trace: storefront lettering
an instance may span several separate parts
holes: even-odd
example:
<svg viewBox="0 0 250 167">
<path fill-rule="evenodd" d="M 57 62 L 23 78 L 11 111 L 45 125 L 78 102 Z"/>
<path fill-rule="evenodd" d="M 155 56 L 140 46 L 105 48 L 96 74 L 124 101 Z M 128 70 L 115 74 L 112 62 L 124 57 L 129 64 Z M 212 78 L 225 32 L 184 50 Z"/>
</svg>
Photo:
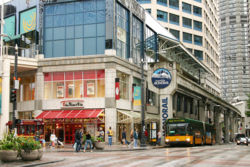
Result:
<svg viewBox="0 0 250 167">
<path fill-rule="evenodd" d="M 79 101 L 63 101 L 61 102 L 62 108 L 73 108 L 71 107 L 76 108 L 76 107 L 79 108 L 79 107 L 82 108 L 84 107 L 83 101 L 84 102 L 83 100 Z"/>
<path fill-rule="evenodd" d="M 164 126 L 166 121 L 168 117 L 168 98 L 167 97 L 164 99 L 162 99 L 162 127 L 163 131 L 162 134 L 165 135 L 165 127 Z"/>
</svg>

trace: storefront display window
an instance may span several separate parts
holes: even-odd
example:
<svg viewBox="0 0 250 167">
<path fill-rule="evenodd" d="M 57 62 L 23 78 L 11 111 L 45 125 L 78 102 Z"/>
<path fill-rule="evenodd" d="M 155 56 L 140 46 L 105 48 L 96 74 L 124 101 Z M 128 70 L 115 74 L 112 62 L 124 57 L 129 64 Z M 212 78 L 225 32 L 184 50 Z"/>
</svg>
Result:
<svg viewBox="0 0 250 167">
<path fill-rule="evenodd" d="M 126 74 L 121 72 L 117 71 L 117 78 L 119 78 L 120 90 L 120 98 L 123 99 L 128 99 L 129 97 L 129 75 Z"/>
<path fill-rule="evenodd" d="M 94 70 L 90 71 L 65 72 L 45 73 L 44 76 L 45 83 L 44 84 L 44 98 L 47 99 L 53 99 L 72 98 L 93 97 L 104 97 L 105 95 L 105 71 L 103 70 Z"/>
</svg>

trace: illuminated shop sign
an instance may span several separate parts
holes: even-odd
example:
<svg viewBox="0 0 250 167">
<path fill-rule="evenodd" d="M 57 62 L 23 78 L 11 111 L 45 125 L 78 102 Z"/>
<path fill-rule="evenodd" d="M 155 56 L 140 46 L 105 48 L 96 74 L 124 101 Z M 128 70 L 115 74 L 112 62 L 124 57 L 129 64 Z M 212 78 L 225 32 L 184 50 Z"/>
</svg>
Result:
<svg viewBox="0 0 250 167">
<path fill-rule="evenodd" d="M 151 80 L 152 78 L 152 84 L 156 87 L 161 89 L 165 88 L 170 85 L 172 78 L 171 74 L 168 70 L 163 68 L 160 68 L 154 71 Z"/>
<path fill-rule="evenodd" d="M 22 34 L 35 30 L 36 26 L 36 8 L 31 8 L 33 9 L 30 9 L 21 13 L 20 14 L 20 34 Z"/>
</svg>

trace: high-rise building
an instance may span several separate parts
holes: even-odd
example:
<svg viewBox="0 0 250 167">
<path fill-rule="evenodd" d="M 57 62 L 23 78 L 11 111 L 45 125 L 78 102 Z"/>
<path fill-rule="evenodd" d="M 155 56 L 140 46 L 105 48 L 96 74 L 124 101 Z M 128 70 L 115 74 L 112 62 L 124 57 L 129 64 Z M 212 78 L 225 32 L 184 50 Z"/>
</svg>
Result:
<svg viewBox="0 0 250 167">
<path fill-rule="evenodd" d="M 196 58 L 203 62 L 211 71 L 211 75 L 207 76 L 202 82 L 203 86 L 207 88 L 211 92 L 216 95 L 220 95 L 220 87 L 219 83 L 220 79 L 219 70 L 219 36 L 217 12 L 217 0 L 212 1 L 208 0 L 137 0 L 145 9 L 167 29 L 181 42 L 187 47 L 190 52 L 194 54 Z M 204 78 L 206 76 L 200 76 Z"/>
<path fill-rule="evenodd" d="M 250 57 L 248 51 L 248 15 L 247 0 L 219 0 L 218 3 L 219 11 L 220 33 L 220 50 L 221 54 L 220 58 L 221 68 L 221 76 L 222 94 L 222 98 L 228 101 L 245 100 L 246 94 L 250 93 Z"/>
</svg>

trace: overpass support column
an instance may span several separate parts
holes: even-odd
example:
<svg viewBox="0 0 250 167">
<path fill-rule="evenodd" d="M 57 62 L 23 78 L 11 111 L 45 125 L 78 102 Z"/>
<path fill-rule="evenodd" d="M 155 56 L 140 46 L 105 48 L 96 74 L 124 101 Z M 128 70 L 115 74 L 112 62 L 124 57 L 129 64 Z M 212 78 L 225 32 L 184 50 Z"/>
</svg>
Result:
<svg viewBox="0 0 250 167">
<path fill-rule="evenodd" d="M 230 141 L 233 142 L 234 141 L 234 137 L 233 126 L 234 122 L 233 124 L 233 115 L 230 111 L 229 116 L 230 124 L 229 128 L 230 134 Z"/>
<path fill-rule="evenodd" d="M 220 111 L 219 107 L 215 106 L 214 109 L 215 114 L 214 117 L 215 115 L 214 121 L 215 119 L 215 125 L 214 123 L 215 126 L 216 132 L 215 141 L 216 139 L 216 144 L 220 144 L 221 142 L 221 127 L 219 122 L 220 118 Z"/>
<path fill-rule="evenodd" d="M 229 111 L 230 110 L 225 110 L 224 113 L 224 120 L 225 132 L 224 141 L 225 143 L 229 143 L 229 113 L 228 115 Z"/>
</svg>

